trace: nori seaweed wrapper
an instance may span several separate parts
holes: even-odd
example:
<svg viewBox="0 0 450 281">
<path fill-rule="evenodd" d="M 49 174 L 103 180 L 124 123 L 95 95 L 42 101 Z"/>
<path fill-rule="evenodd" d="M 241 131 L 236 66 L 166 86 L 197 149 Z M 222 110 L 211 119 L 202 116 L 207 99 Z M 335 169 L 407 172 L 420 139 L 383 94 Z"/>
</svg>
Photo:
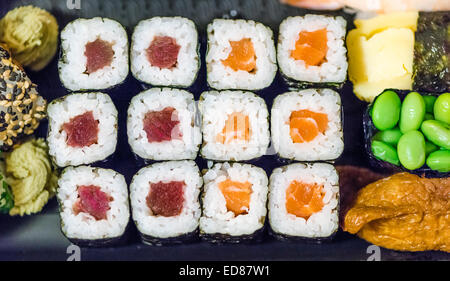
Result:
<svg viewBox="0 0 450 281">
<path fill-rule="evenodd" d="M 106 247 L 117 246 L 126 245 L 127 243 L 130 239 L 130 222 L 129 222 L 126 227 L 123 234 L 120 236 L 108 238 L 98 239 L 83 239 L 71 238 L 67 237 L 65 233 L 63 232 L 61 227 L 61 231 L 66 238 L 72 243 L 81 247 L 93 247 L 97 248 Z"/>
<path fill-rule="evenodd" d="M 331 243 L 334 238 L 339 228 L 335 228 L 337 229 L 329 236 L 325 237 L 310 237 L 298 236 L 294 236 L 278 233 L 274 231 L 271 229 L 269 230 L 269 234 L 277 240 L 279 241 L 286 242 L 302 242 L 308 244 L 314 244 Z"/>
<path fill-rule="evenodd" d="M 363 115 L 363 125 L 365 140 L 365 151 L 369 161 L 370 166 L 377 171 L 384 173 L 389 173 L 406 172 L 429 178 L 433 178 L 446 177 L 450 176 L 450 172 L 444 173 L 431 169 L 425 164 L 420 168 L 413 170 L 409 170 L 401 165 L 398 166 L 385 161 L 379 159 L 374 156 L 372 152 L 371 147 L 372 140 L 374 136 L 378 131 L 374 125 L 371 118 L 370 113 L 372 107 L 375 101 L 379 96 L 379 94 L 370 105 L 368 105 L 366 110 Z M 385 91 L 391 90 L 397 93 L 402 101 L 410 91 L 403 91 L 391 89 L 386 89 Z M 428 95 L 436 95 L 428 93 L 419 93 L 423 96 Z"/>
<path fill-rule="evenodd" d="M 255 243 L 260 243 L 264 239 L 265 229 L 266 222 L 261 228 L 252 233 L 247 235 L 243 235 L 235 236 L 226 234 L 218 233 L 211 234 L 209 233 L 200 232 L 200 236 L 201 240 L 211 243 L 216 244 L 231 244 L 246 243 L 250 244 Z"/>
<path fill-rule="evenodd" d="M 165 238 L 161 238 L 147 235 L 140 232 L 139 233 L 142 243 L 152 246 L 176 245 L 181 244 L 190 243 L 198 241 L 199 237 L 198 236 L 199 231 L 198 228 L 190 233 L 186 233 L 178 236 Z"/>
<path fill-rule="evenodd" d="M 311 88 L 327 88 L 332 89 L 337 91 L 341 89 L 344 85 L 346 81 L 345 80 L 341 82 L 318 82 L 298 81 L 285 75 L 282 71 L 281 67 L 279 70 L 284 81 L 287 85 L 290 91 L 301 90 Z"/>
<path fill-rule="evenodd" d="M 450 91 L 450 12 L 421 12 L 419 15 L 417 30 L 415 34 L 414 57 L 414 66 L 413 64 L 414 78 L 413 89 L 418 91 L 439 92 L 443 92 Z"/>
</svg>

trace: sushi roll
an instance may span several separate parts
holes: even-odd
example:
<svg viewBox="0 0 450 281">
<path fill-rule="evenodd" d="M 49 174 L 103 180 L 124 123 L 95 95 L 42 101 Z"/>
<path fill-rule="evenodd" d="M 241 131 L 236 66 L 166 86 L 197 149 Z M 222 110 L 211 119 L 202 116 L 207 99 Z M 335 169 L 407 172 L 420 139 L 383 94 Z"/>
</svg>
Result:
<svg viewBox="0 0 450 281">
<path fill-rule="evenodd" d="M 269 198 L 268 206 L 269 210 L 269 221 L 271 229 L 271 233 L 277 238 L 282 239 L 308 239 L 327 240 L 337 231 L 338 227 L 339 180 L 338 175 L 335 169 L 332 165 L 323 163 L 307 164 L 297 163 L 275 169 L 270 177 Z"/>
<path fill-rule="evenodd" d="M 57 197 L 59 205 L 59 211 L 61 223 L 61 229 L 64 235 L 73 243 L 82 246 L 105 246 L 121 242 L 125 237 L 124 235 L 128 224 L 130 215 L 129 206 L 127 185 L 123 176 L 115 171 L 108 169 L 104 169 L 87 166 L 80 166 L 78 167 L 69 167 L 64 169 L 58 181 Z"/>
<path fill-rule="evenodd" d="M 286 18 L 280 25 L 277 52 L 277 59 L 279 64 L 280 70 L 288 85 L 297 88 L 305 88 L 310 86 L 319 87 L 318 86 L 339 88 L 343 85 L 346 79 L 348 65 L 346 55 L 345 39 L 346 33 L 346 21 L 341 16 L 335 17 L 320 15 L 306 15 Z"/>
<path fill-rule="evenodd" d="M 159 86 L 184 87 L 189 87 L 195 80 L 200 67 L 198 34 L 195 25 L 191 20 L 181 17 L 155 17 L 139 22 L 135 28 L 132 36 L 131 53 L 131 72 L 136 79 L 149 84 Z"/>
<path fill-rule="evenodd" d="M 273 147 L 280 157 L 302 161 L 333 160 L 337 159 L 342 153 L 344 148 L 343 135 L 341 105 L 341 100 L 338 93 L 329 89 L 309 89 L 296 92 L 290 92 L 277 96 L 274 101 L 271 111 L 271 126 Z"/>
<path fill-rule="evenodd" d="M 61 32 L 61 55 L 58 63 L 60 79 L 64 87 L 72 91 L 87 90 L 95 90 L 106 89 L 116 85 L 124 81 L 128 74 L 128 42 L 127 33 L 119 22 L 106 18 L 95 17 L 91 19 L 78 19 L 69 23 Z"/>
<path fill-rule="evenodd" d="M 199 220 L 201 214 L 199 199 L 200 189 L 203 183 L 199 170 L 194 161 L 173 161 L 156 163 L 141 169 L 133 178 L 130 187 L 130 197 L 132 209 L 132 216 L 143 242 L 147 244 L 157 245 L 177 243 L 192 241 L 197 236 Z"/>
<path fill-rule="evenodd" d="M 0 44 L 0 151 L 8 151 L 24 137 L 32 135 L 39 125 L 40 121 L 47 116 L 45 112 L 47 102 L 37 91 L 37 85 L 33 84 L 23 69 L 12 57 L 6 45 Z"/>
<path fill-rule="evenodd" d="M 49 122 L 47 140 L 49 147 L 49 153 L 56 164 L 60 167 L 81 165 L 103 160 L 115 152 L 117 141 L 117 125 L 118 112 L 111 99 L 107 94 L 96 92 L 90 93 L 74 93 L 52 101 L 48 106 L 47 110 Z"/>
<path fill-rule="evenodd" d="M 249 164 L 244 164 L 236 163 L 230 164 L 226 162 L 216 164 L 204 174 L 204 180 L 205 185 L 202 200 L 203 211 L 200 220 L 200 234 L 203 240 L 214 242 L 233 242 L 252 241 L 261 239 L 266 215 L 266 205 L 268 189 L 268 179 L 266 174 L 263 169 Z"/>
<path fill-rule="evenodd" d="M 161 160 L 172 160 L 195 159 L 201 142 L 201 134 L 200 129 L 195 120 L 196 107 L 193 95 L 187 91 L 175 89 L 163 88 L 152 88 L 137 95 L 132 99 L 128 111 L 127 128 L 128 140 L 133 152 L 142 158 L 146 159 Z"/>
<path fill-rule="evenodd" d="M 253 21 L 220 19 L 216 19 L 207 26 L 208 40 L 208 48 L 206 56 L 207 72 L 207 81 L 210 87 L 220 90 L 232 89 L 251 90 L 258 90 L 268 87 L 273 81 L 277 71 L 275 45 L 273 39 L 273 32 L 267 27 L 262 24 Z"/>
<path fill-rule="evenodd" d="M 202 93 L 199 103 L 199 109 L 202 119 L 203 142 L 201 150 L 201 154 L 205 159 L 224 161 L 240 161 L 253 159 L 264 155 L 268 147 L 270 140 L 268 116 L 267 106 L 262 98 L 250 92 L 238 91 L 210 91 Z"/>
</svg>

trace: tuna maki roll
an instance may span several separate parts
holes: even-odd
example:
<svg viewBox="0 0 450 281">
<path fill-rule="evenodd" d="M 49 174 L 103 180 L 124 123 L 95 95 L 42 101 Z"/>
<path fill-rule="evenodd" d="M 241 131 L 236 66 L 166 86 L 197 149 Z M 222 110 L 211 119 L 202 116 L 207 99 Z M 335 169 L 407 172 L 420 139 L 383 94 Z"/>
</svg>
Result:
<svg viewBox="0 0 450 281">
<path fill-rule="evenodd" d="M 290 92 L 277 96 L 274 101 L 271 112 L 271 122 L 272 140 L 275 151 L 283 158 L 292 159 L 300 161 L 335 160 L 342 154 L 344 148 L 342 123 L 341 114 L 341 100 L 338 93 L 329 89 L 308 89 L 296 92 Z"/>
<path fill-rule="evenodd" d="M 272 234 L 277 238 L 282 239 L 328 239 L 337 231 L 338 227 L 339 180 L 337 172 L 332 165 L 323 163 L 307 164 L 297 163 L 275 169 L 270 177 L 269 200 L 269 220 Z"/>
<path fill-rule="evenodd" d="M 64 235 L 73 243 L 83 246 L 105 246 L 120 242 L 124 236 L 129 220 L 130 213 L 129 209 L 127 185 L 123 176 L 113 170 L 96 168 L 85 166 L 69 167 L 64 169 L 58 182 L 57 196 L 60 208 L 61 229 Z"/>
<path fill-rule="evenodd" d="M 289 85 L 295 88 L 305 88 L 309 86 L 319 86 L 340 88 L 346 80 L 348 63 L 347 63 L 345 42 L 346 28 L 346 21 L 341 17 L 333 17 L 321 15 L 306 15 L 304 16 L 289 17 L 280 24 L 277 52 L 277 58 L 281 72 Z"/>
<path fill-rule="evenodd" d="M 128 40 L 126 32 L 120 23 L 110 19 L 104 18 L 97 17 L 90 19 L 78 19 L 69 23 L 61 32 L 61 55 L 58 66 L 60 79 L 64 86 L 71 91 L 88 90 L 96 90 L 109 88 L 118 84 L 125 80 L 128 74 Z"/>
<path fill-rule="evenodd" d="M 40 121 L 46 116 L 46 103 L 45 99 L 41 97 L 37 91 L 37 85 L 33 84 L 21 66 L 13 60 L 8 49 L 5 45 L 0 44 L 0 151 L 8 151 L 24 137 L 32 135 L 39 125 Z"/>
<path fill-rule="evenodd" d="M 134 153 L 145 159 L 162 160 L 172 160 L 195 159 L 201 142 L 201 134 L 200 129 L 195 120 L 196 107 L 193 95 L 187 91 L 167 88 L 153 88 L 139 94 L 132 99 L 128 111 L 127 130 L 129 143 Z"/>
<path fill-rule="evenodd" d="M 52 101 L 48 106 L 48 120 L 49 120 L 47 141 L 49 146 L 49 153 L 59 167 L 72 166 L 91 163 L 103 160 L 115 152 L 117 140 L 117 122 L 118 112 L 111 99 L 107 94 L 96 92 L 98 93 L 74 93 Z"/>
<path fill-rule="evenodd" d="M 258 90 L 268 87 L 273 81 L 277 71 L 275 47 L 273 40 L 273 33 L 271 29 L 255 21 L 216 19 L 207 27 L 208 39 L 208 48 L 206 56 L 207 72 L 207 81 L 210 87 L 220 90 L 230 89 L 253 90 Z"/>
<path fill-rule="evenodd" d="M 191 20 L 181 17 L 153 17 L 153 18 L 141 21 L 135 28 L 132 36 L 131 53 L 131 70 L 135 78 L 143 82 L 153 85 L 161 86 L 184 87 L 188 87 L 194 82 L 200 67 L 198 36 L 195 25 Z"/>
<path fill-rule="evenodd" d="M 202 156 L 207 159 L 225 161 L 240 161 L 253 159 L 264 155 L 268 147 L 270 141 L 270 137 L 268 119 L 268 111 L 264 100 L 260 97 L 250 92 L 236 91 L 211 91 L 202 93 L 199 103 L 199 111 L 201 112 L 202 120 L 203 143 L 201 151 Z"/>
<path fill-rule="evenodd" d="M 203 182 L 199 170 L 194 161 L 172 161 L 158 163 L 142 168 L 133 178 L 130 187 L 130 195 L 133 219 L 142 239 L 143 243 L 155 245 L 178 243 L 189 241 L 195 239 L 197 232 L 200 214 L 201 213 L 199 199 L 200 190 Z"/>
<path fill-rule="evenodd" d="M 237 163 L 231 164 L 225 162 L 216 164 L 204 174 L 204 179 L 205 185 L 202 197 L 203 212 L 200 221 L 200 234 L 203 239 L 212 242 L 236 242 L 260 240 L 263 230 L 266 214 L 266 204 L 268 188 L 268 181 L 267 176 L 263 169 L 249 164 L 241 164 Z"/>
</svg>

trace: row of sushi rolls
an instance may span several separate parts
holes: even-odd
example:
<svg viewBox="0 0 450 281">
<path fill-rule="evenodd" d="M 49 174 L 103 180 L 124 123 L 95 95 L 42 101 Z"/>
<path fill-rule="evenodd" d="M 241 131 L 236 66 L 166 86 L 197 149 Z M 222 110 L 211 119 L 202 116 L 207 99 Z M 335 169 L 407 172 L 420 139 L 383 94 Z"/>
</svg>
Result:
<svg viewBox="0 0 450 281">
<path fill-rule="evenodd" d="M 52 197 L 58 198 L 61 231 L 71 242 L 84 246 L 110 245 L 122 241 L 130 224 L 134 223 L 143 242 L 154 245 L 192 241 L 199 238 L 211 242 L 262 241 L 265 229 L 279 240 L 306 239 L 330 240 L 339 227 L 372 243 L 391 249 L 407 251 L 450 251 L 450 129 L 449 12 L 401 11 L 354 18 L 354 27 L 348 32 L 350 23 L 344 17 L 315 13 L 281 19 L 276 42 L 272 30 L 262 23 L 241 19 L 213 19 L 206 28 L 207 46 L 204 62 L 199 55 L 199 34 L 193 21 L 183 17 L 154 17 L 140 21 L 134 28 L 129 42 L 125 28 L 116 20 L 99 17 L 73 20 L 59 31 L 58 22 L 48 11 L 32 6 L 22 6 L 9 11 L 0 21 L 0 144 L 2 152 L 0 181 L 0 212 L 20 216 L 38 213 Z M 366 151 L 374 166 L 382 166 L 382 171 L 354 166 L 333 166 L 344 150 L 343 115 L 340 91 L 349 76 L 356 97 L 368 103 L 363 119 Z M 131 152 L 148 165 L 135 172 L 129 185 L 121 173 L 96 166 L 100 161 L 107 161 L 118 151 L 118 111 L 107 91 L 123 83 L 129 73 L 148 89 L 132 96 L 126 115 L 126 133 Z M 48 102 L 26 73 L 42 71 L 60 48 L 58 64 L 59 81 L 71 93 Z M 272 84 L 278 71 L 290 91 L 276 95 L 270 109 L 258 92 Z M 288 164 L 274 169 L 271 175 L 248 161 L 273 153 Z M 196 80 L 201 64 L 205 64 L 207 89 L 196 102 L 189 88 Z M 340 198 L 346 183 L 353 187 L 361 185 L 349 207 L 341 206 Z M 48 128 L 46 139 L 32 136 L 41 123 Z M 195 161 L 198 157 L 206 159 L 209 166 L 201 171 Z M 28 30 L 26 35 L 16 30 Z"/>
</svg>

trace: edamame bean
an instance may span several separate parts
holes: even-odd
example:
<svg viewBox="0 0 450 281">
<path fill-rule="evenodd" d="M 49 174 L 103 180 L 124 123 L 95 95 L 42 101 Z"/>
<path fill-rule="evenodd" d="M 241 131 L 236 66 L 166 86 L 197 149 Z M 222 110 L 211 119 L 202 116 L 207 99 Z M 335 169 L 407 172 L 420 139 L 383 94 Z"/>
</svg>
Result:
<svg viewBox="0 0 450 281">
<path fill-rule="evenodd" d="M 391 145 L 395 147 L 397 144 L 402 134 L 399 128 L 397 127 L 395 128 L 383 131 L 380 131 L 375 134 L 373 138 L 375 140 L 381 141 L 387 144 Z"/>
<path fill-rule="evenodd" d="M 450 93 L 444 93 L 439 96 L 434 104 L 434 113 L 435 119 L 444 122 L 448 124 L 450 124 Z"/>
<path fill-rule="evenodd" d="M 433 152 L 440 149 L 439 148 L 439 147 L 428 141 L 425 142 L 425 147 L 426 155 L 428 155 Z"/>
<path fill-rule="evenodd" d="M 397 94 L 393 91 L 388 90 L 384 92 L 377 97 L 373 105 L 372 112 L 372 120 L 376 128 L 381 131 L 389 129 L 395 127 L 398 122 L 400 114 L 401 101 Z"/>
<path fill-rule="evenodd" d="M 433 115 L 434 114 L 429 113 L 426 113 L 424 117 L 424 120 L 434 120 L 435 119 Z"/>
<path fill-rule="evenodd" d="M 393 147 L 387 144 L 380 141 L 374 140 L 373 140 L 371 145 L 371 149 L 373 154 L 376 158 L 393 164 L 398 166 L 400 164 L 397 152 Z"/>
<path fill-rule="evenodd" d="M 414 130 L 406 133 L 401 137 L 398 143 L 397 148 L 398 157 L 401 164 L 406 168 L 410 170 L 414 170 L 419 168 L 423 166 L 425 162 L 425 139 L 422 133 L 416 130 Z"/>
<path fill-rule="evenodd" d="M 437 98 L 436 96 L 428 95 L 424 95 L 423 97 L 426 107 L 426 112 L 429 113 L 433 113 L 434 109 L 434 104 Z"/>
<path fill-rule="evenodd" d="M 436 170 L 440 172 L 450 172 L 450 150 L 437 150 L 439 151 L 432 152 L 428 157 L 426 161 L 426 163 L 432 170 Z"/>
<path fill-rule="evenodd" d="M 403 101 L 401 108 L 399 127 L 402 133 L 406 133 L 406 132 L 419 129 L 424 119 L 425 113 L 425 104 L 424 100 L 420 94 L 416 92 L 412 92 L 407 95 Z"/>
<path fill-rule="evenodd" d="M 423 122 L 421 126 L 421 130 L 428 140 L 435 144 L 436 145 L 442 147 L 446 149 L 450 149 L 450 126 L 447 124 L 443 122 L 436 120 L 427 120 Z"/>
</svg>

